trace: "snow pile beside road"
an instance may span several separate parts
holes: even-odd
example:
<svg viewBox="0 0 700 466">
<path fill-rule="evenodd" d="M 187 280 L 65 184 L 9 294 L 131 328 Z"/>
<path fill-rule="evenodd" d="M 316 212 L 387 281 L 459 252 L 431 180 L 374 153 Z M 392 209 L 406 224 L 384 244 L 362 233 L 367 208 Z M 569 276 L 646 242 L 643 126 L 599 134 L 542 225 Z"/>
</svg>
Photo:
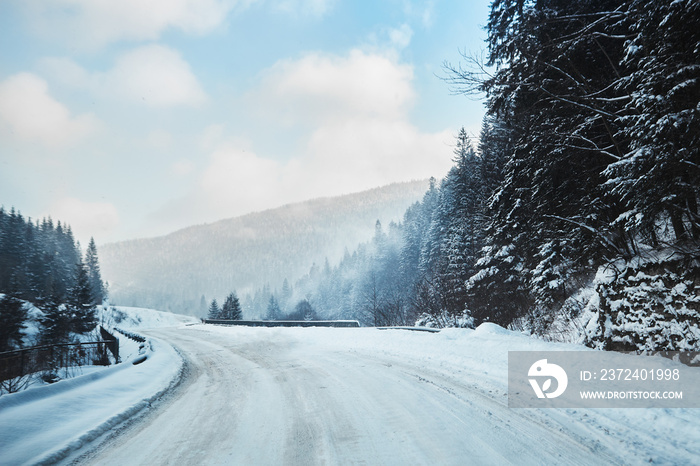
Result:
<svg viewBox="0 0 700 466">
<path fill-rule="evenodd" d="M 143 308 L 120 306 L 98 306 L 98 321 L 109 327 L 117 327 L 125 329 L 139 329 L 170 327 L 178 326 L 184 324 L 201 322 L 195 317 Z"/>
<path fill-rule="evenodd" d="M 132 364 L 134 356 L 120 364 L 99 369 L 78 377 L 0 397 L 0 450 L 3 464 L 50 463 L 55 462 L 146 408 L 178 381 L 182 368 L 182 359 L 169 344 L 149 337 L 141 353 L 147 359 L 139 365 Z M 140 322 L 164 323 L 163 316 L 147 312 Z"/>
</svg>

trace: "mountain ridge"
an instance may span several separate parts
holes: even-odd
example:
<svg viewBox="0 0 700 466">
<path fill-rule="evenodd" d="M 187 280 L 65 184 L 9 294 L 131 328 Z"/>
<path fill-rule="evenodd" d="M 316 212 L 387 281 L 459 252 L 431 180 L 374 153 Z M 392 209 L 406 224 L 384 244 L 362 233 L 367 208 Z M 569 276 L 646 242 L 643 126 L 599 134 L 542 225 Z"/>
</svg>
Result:
<svg viewBox="0 0 700 466">
<path fill-rule="evenodd" d="M 100 251 L 103 278 L 109 282 L 111 299 L 121 305 L 139 305 L 195 315 L 201 315 L 202 300 L 221 299 L 235 289 L 241 294 L 263 286 L 280 287 L 285 277 L 292 283 L 312 266 L 327 259 L 332 262 L 338 261 L 346 249 L 352 250 L 360 243 L 369 239 L 374 231 L 375 222 L 400 221 L 406 209 L 422 197 L 428 186 L 428 179 L 392 184 L 347 195 L 317 198 L 204 224 L 190 226 L 162 236 L 122 241 L 103 245 Z"/>
</svg>

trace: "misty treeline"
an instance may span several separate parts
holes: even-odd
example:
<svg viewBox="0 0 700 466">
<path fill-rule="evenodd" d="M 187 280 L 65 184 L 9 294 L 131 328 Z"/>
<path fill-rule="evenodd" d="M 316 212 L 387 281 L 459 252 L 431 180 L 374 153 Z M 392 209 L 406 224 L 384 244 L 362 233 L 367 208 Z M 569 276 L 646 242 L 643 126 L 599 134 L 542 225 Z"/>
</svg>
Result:
<svg viewBox="0 0 700 466">
<path fill-rule="evenodd" d="M 306 321 L 319 320 L 321 317 L 306 297 L 300 297 L 293 296 L 291 286 L 286 278 L 283 283 L 281 291 L 272 293 L 267 285 L 253 294 L 246 294 L 243 306 L 234 291 L 229 294 L 223 306 L 219 307 L 215 298 L 209 305 L 207 315 L 208 319 L 216 319 L 239 320 L 243 318 L 244 309 L 248 317 L 269 320 L 283 320 Z M 200 304 L 200 312 L 207 305 L 203 295 Z"/>
<path fill-rule="evenodd" d="M 24 329 L 29 325 L 39 324 L 38 340 L 27 343 L 51 344 L 68 342 L 76 335 L 94 330 L 95 324 L 95 305 L 101 304 L 106 294 L 106 286 L 102 281 L 95 242 L 91 239 L 84 256 L 75 240 L 70 227 L 60 222 L 55 223 L 49 218 L 34 222 L 13 208 L 8 212 L 0 206 L 0 351 L 6 351 L 23 346 Z"/>
<path fill-rule="evenodd" d="M 395 184 L 344 196 L 316 199 L 184 229 L 162 237 L 133 240 L 101 245 L 100 254 L 103 276 L 109 278 L 111 301 L 126 306 L 145 307 L 206 317 L 211 299 L 216 298 L 220 305 L 231 290 L 237 290 L 245 309 L 245 294 L 268 282 L 280 287 L 285 277 L 294 280 L 306 273 L 313 262 L 322 263 L 326 256 L 334 263 L 341 258 L 346 245 L 354 246 L 372 236 L 373 222 L 378 218 L 400 218 L 407 207 L 421 197 L 427 186 L 427 180 Z M 258 303 L 263 314 L 268 303 L 269 295 Z"/>
<path fill-rule="evenodd" d="M 369 325 L 411 324 L 418 320 L 435 325 L 477 325 L 486 321 L 555 338 L 579 337 L 589 345 L 604 349 L 671 350 L 697 349 L 700 338 L 700 219 L 698 208 L 700 182 L 700 3 L 695 0 L 623 1 L 550 1 L 494 0 L 488 22 L 488 54 L 484 59 L 466 54 L 460 66 L 446 65 L 447 79 L 457 93 L 485 95 L 487 111 L 477 147 L 473 148 L 464 132 L 458 135 L 453 169 L 406 213 L 402 223 L 377 230 L 374 240 L 346 256 L 336 267 L 314 268 L 294 289 L 329 317 L 354 317 Z"/>
</svg>

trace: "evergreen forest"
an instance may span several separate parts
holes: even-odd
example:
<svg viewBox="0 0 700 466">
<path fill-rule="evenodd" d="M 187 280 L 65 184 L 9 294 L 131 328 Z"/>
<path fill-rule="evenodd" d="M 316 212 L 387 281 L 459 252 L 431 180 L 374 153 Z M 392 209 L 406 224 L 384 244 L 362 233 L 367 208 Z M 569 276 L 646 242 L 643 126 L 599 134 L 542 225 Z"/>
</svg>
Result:
<svg viewBox="0 0 700 466">
<path fill-rule="evenodd" d="M 697 350 L 700 346 L 700 85 L 700 2 L 692 0 L 626 1 L 494 0 L 488 22 L 488 50 L 485 57 L 464 54 L 460 65 L 445 64 L 445 79 L 457 94 L 486 96 L 487 111 L 477 143 L 463 129 L 456 137 L 453 167 L 442 181 L 433 180 L 423 199 L 407 209 L 402 222 L 376 226 L 374 239 L 349 253 L 335 266 L 315 264 L 304 278 L 278 292 L 265 287 L 246 300 L 245 310 L 262 315 L 269 300 L 286 313 L 302 300 L 309 301 L 323 318 L 355 318 L 365 325 L 475 326 L 487 322 L 556 340 L 577 341 L 606 350 Z"/>
<path fill-rule="evenodd" d="M 92 238 L 84 254 L 75 240 L 71 228 L 59 221 L 55 225 L 50 218 L 34 222 L 13 208 L 9 212 L 0 207 L 0 353 L 33 344 L 51 344 L 72 342 L 78 335 L 92 331 L 96 324 L 96 305 L 101 304 L 106 296 L 106 286 L 102 281 L 95 242 Z M 25 331 L 29 326 L 38 327 L 38 331 L 28 338 Z"/>
</svg>

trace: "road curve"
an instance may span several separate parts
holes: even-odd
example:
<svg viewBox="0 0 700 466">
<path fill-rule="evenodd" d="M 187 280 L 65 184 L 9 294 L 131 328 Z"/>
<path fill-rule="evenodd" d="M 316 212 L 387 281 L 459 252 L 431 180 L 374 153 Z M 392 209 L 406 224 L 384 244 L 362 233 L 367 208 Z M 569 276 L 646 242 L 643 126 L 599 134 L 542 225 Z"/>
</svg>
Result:
<svg viewBox="0 0 700 466">
<path fill-rule="evenodd" d="M 608 458 L 581 441 L 531 419 L 518 410 L 512 410 L 469 388 L 469 382 L 428 372 L 399 359 L 341 350 L 327 351 L 291 336 L 282 329 L 252 332 L 250 338 L 232 338 L 224 333 L 208 331 L 206 325 L 148 332 L 174 345 L 186 361 L 187 371 L 183 381 L 170 398 L 119 435 L 78 459 L 76 463 L 105 465 L 218 464 L 234 465 L 393 464 L 599 464 Z"/>
</svg>

